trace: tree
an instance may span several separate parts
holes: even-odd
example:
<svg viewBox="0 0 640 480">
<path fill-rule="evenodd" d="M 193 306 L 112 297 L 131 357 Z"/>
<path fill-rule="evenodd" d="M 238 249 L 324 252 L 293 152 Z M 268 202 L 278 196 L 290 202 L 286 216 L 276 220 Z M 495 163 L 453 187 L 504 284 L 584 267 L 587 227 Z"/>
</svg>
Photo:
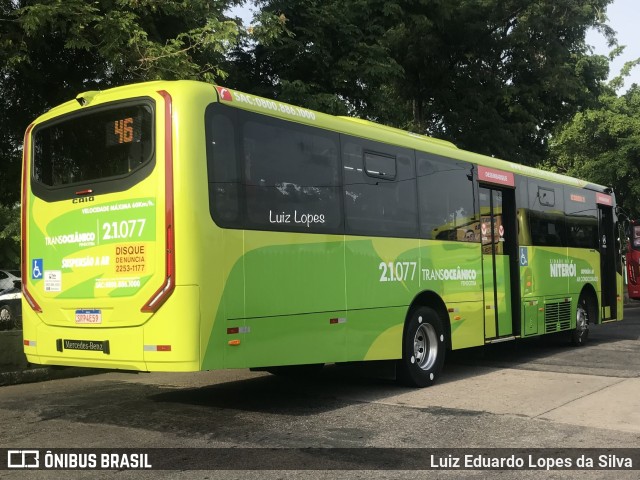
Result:
<svg viewBox="0 0 640 480">
<path fill-rule="evenodd" d="M 241 32 L 236 21 L 227 18 L 224 12 L 229 6 L 239 4 L 243 0 L 190 0 L 181 2 L 142 0 L 99 0 L 88 2 L 81 0 L 0 0 L 0 103 L 1 107 L 0 124 L 3 134 L 0 140 L 0 157 L 4 165 L 0 172 L 0 204 L 12 205 L 19 200 L 20 155 L 24 132 L 28 124 L 41 113 L 83 91 L 101 89 L 130 82 L 158 79 L 201 79 L 213 82 L 224 77 L 225 54 L 236 42 Z"/>
<path fill-rule="evenodd" d="M 245 0 L 187 0 L 179 2 L 164 0 L 64 0 L 0 0 L 0 161 L 0 266 L 17 265 L 19 257 L 19 205 L 22 141 L 28 124 L 48 109 L 84 91 L 102 89 L 131 82 L 158 79 L 198 79 L 215 82 L 225 77 L 226 54 L 247 32 L 239 27 L 240 21 L 228 18 L 224 12 L 231 6 L 240 4 Z M 263 39 L 273 34 L 270 22 L 257 37 Z"/>
<path fill-rule="evenodd" d="M 618 97 L 613 90 L 601 96 L 599 105 L 577 113 L 570 122 L 560 128 L 551 143 L 551 155 L 548 163 L 556 171 L 579 177 L 603 185 L 613 187 L 619 204 L 634 218 L 640 218 L 640 87 L 634 84 L 624 95 Z"/>
<path fill-rule="evenodd" d="M 391 125 L 450 140 L 464 148 L 526 164 L 536 164 L 547 155 L 549 135 L 557 124 L 567 120 L 578 110 L 592 105 L 601 93 L 608 71 L 608 62 L 605 56 L 591 55 L 585 42 L 585 31 L 591 27 L 598 27 L 614 42 L 613 32 L 607 27 L 602 11 L 612 0 L 462 0 L 456 3 L 437 0 L 356 0 L 349 2 L 334 0 L 264 0 L 257 2 L 265 12 L 284 16 L 289 34 L 268 45 L 256 44 L 243 58 L 252 65 L 248 73 L 231 71 L 231 84 L 258 94 L 264 94 L 332 113 L 349 113 Z"/>
<path fill-rule="evenodd" d="M 380 89 L 388 79 L 402 73 L 400 67 L 390 58 L 387 48 L 380 40 L 386 29 L 387 18 L 383 11 L 385 0 L 354 0 L 347 2 L 332 0 L 269 0 L 256 2 L 262 9 L 260 14 L 279 18 L 286 28 L 282 30 L 281 35 L 266 44 L 260 41 L 247 43 L 235 50 L 228 83 L 238 89 L 338 115 L 352 114 L 362 115 L 373 102 Z"/>
<path fill-rule="evenodd" d="M 404 25 L 390 40 L 394 57 L 403 67 L 405 74 L 395 88 L 406 93 L 413 112 L 413 128 L 453 141 L 460 147 L 526 164 L 534 164 L 547 155 L 547 139 L 555 125 L 568 119 L 579 108 L 592 103 L 599 94 L 608 70 L 606 57 L 589 55 L 584 40 L 587 27 L 600 24 L 599 10 L 607 6 L 608 0 L 577 2 L 570 0 L 504 1 L 469 0 L 460 2 L 452 10 L 447 2 L 419 2 L 422 8 L 406 9 Z M 430 22 L 422 21 L 421 14 L 430 17 Z"/>
</svg>

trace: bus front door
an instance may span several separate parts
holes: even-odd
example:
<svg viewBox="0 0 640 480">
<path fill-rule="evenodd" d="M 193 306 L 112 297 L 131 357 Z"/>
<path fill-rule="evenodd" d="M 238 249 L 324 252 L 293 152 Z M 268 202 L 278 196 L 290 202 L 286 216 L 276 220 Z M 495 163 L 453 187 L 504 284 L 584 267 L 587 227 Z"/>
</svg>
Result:
<svg viewBox="0 0 640 480">
<path fill-rule="evenodd" d="M 599 247 L 601 263 L 601 289 L 602 287 L 601 316 L 601 320 L 613 319 L 617 318 L 616 262 L 618 253 L 616 249 L 615 225 L 613 208 L 610 206 L 599 204 Z"/>
<path fill-rule="evenodd" d="M 483 271 L 485 317 L 485 340 L 493 340 L 504 338 L 509 338 L 518 333 L 518 320 L 517 315 L 513 315 L 512 305 L 518 305 L 518 300 L 512 296 L 517 294 L 518 286 L 514 282 L 518 281 L 517 271 L 513 271 L 514 267 L 513 260 L 517 261 L 517 237 L 515 207 L 515 195 L 513 189 L 498 189 L 491 187 L 481 187 L 479 191 L 480 200 Z"/>
</svg>

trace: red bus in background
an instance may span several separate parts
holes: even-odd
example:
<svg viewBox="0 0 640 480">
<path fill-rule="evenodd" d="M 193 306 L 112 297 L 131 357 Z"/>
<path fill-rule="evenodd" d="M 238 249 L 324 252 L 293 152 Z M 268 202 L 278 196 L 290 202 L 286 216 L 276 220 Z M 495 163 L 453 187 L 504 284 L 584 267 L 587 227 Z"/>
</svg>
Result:
<svg viewBox="0 0 640 480">
<path fill-rule="evenodd" d="M 628 294 L 631 299 L 640 300 L 640 220 L 632 220 L 629 224 L 629 231 L 628 235 L 629 239 L 626 257 L 628 282 Z"/>
</svg>

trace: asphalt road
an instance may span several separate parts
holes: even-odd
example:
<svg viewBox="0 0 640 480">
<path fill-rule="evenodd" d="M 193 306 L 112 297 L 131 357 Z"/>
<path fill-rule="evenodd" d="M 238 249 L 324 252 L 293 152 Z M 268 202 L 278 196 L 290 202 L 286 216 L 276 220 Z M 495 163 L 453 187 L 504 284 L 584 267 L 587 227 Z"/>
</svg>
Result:
<svg viewBox="0 0 640 480">
<path fill-rule="evenodd" d="M 292 380 L 242 370 L 183 374 L 133 374 L 116 372 L 37 383 L 0 387 L 0 449 L 94 449 L 99 453 L 114 448 L 222 449 L 234 470 L 197 470 L 206 464 L 185 457 L 212 454 L 204 450 L 165 450 L 165 460 L 182 465 L 182 470 L 158 471 L 0 471 L 0 478 L 228 478 L 461 478 L 638 478 L 640 471 L 607 470 L 504 471 L 470 470 L 422 471 L 397 456 L 423 461 L 422 455 L 438 448 L 454 449 L 454 456 L 474 449 L 503 448 L 525 452 L 537 449 L 640 448 L 640 307 L 626 309 L 624 322 L 592 327 L 589 344 L 581 348 L 569 347 L 562 337 L 496 345 L 453 354 L 447 360 L 441 382 L 427 389 L 408 389 L 362 371 L 330 366 L 316 379 Z M 254 448 L 278 448 L 267 471 L 245 471 L 236 469 L 265 459 Z M 335 470 L 333 452 L 321 449 L 337 449 L 339 455 L 356 458 L 357 470 Z M 307 471 L 272 469 L 301 461 Z"/>
</svg>

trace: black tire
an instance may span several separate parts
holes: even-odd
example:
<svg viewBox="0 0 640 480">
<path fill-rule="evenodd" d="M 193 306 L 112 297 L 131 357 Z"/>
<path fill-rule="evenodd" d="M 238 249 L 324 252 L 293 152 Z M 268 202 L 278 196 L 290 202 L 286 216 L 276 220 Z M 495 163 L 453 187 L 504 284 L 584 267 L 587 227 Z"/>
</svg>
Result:
<svg viewBox="0 0 640 480">
<path fill-rule="evenodd" d="M 8 330 L 12 328 L 14 319 L 13 313 L 8 305 L 0 305 L 0 330 Z"/>
<path fill-rule="evenodd" d="M 22 322 L 22 318 L 14 312 L 13 317 L 13 328 L 17 330 L 22 330 L 23 327 Z"/>
<path fill-rule="evenodd" d="M 573 346 L 583 346 L 588 342 L 589 328 L 589 324 L 597 322 L 597 305 L 592 295 L 586 292 L 582 292 L 579 298 L 576 311 L 576 326 L 570 333 L 570 340 Z"/>
<path fill-rule="evenodd" d="M 444 363 L 447 342 L 443 323 L 436 311 L 428 307 L 419 307 L 410 310 L 406 323 L 403 338 L 402 359 L 398 362 L 397 369 L 398 380 L 405 385 L 415 387 L 424 387 L 432 385 L 441 374 Z"/>
</svg>

